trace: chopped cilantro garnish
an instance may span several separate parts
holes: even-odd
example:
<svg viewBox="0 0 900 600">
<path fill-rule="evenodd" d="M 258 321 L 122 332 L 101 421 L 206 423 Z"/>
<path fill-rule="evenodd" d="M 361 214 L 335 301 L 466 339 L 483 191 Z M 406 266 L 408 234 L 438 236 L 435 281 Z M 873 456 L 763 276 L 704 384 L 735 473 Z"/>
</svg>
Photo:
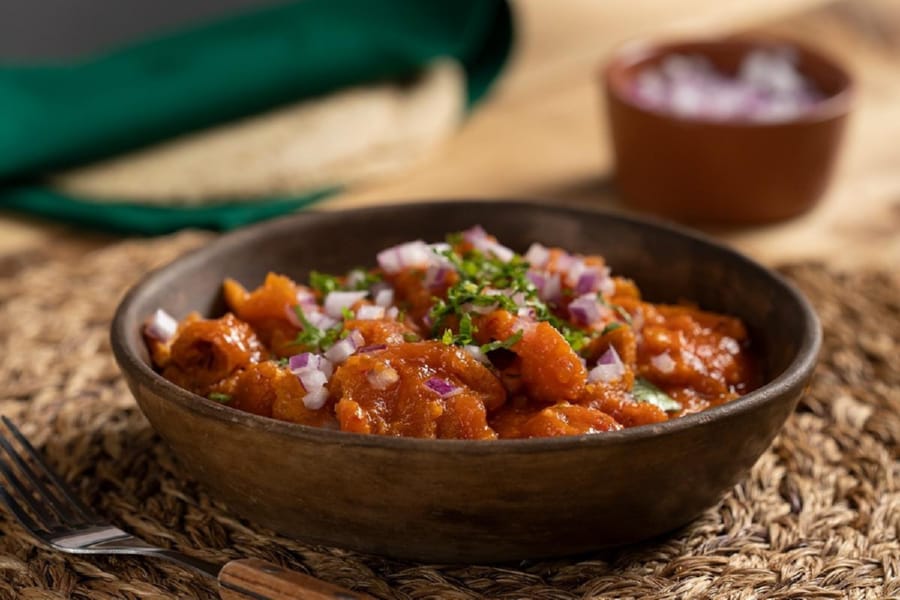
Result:
<svg viewBox="0 0 900 600">
<path fill-rule="evenodd" d="M 508 349 L 510 348 L 521 340 L 523 336 L 523 330 L 518 330 L 518 331 L 505 340 L 498 340 L 485 344 L 480 347 L 481 352 L 486 353 L 500 349 Z"/>
<path fill-rule="evenodd" d="M 352 320 L 356 317 L 355 316 L 352 310 L 348 307 L 342 307 L 341 309 L 341 313 L 344 320 Z"/>
<path fill-rule="evenodd" d="M 272 359 L 274 363 L 275 362 L 277 366 L 281 367 L 285 367 L 289 365 L 289 359 L 285 357 L 285 358 Z"/>
<path fill-rule="evenodd" d="M 310 286 L 323 296 L 334 291 L 358 291 L 367 290 L 373 285 L 381 281 L 381 277 L 376 274 L 368 272 L 363 269 L 355 269 L 350 273 L 358 273 L 349 286 L 346 282 L 349 278 L 345 278 L 345 283 L 341 283 L 341 278 L 337 276 L 316 271 L 311 272 L 309 278 Z"/>
<path fill-rule="evenodd" d="M 375 284 L 383 280 L 379 275 L 367 271 L 363 269 L 357 269 L 356 271 L 363 275 L 361 278 L 357 278 L 353 286 L 345 286 L 346 289 L 350 291 L 359 291 L 368 290 Z"/>
<path fill-rule="evenodd" d="M 310 323 L 303 311 L 301 306 L 294 306 L 295 312 L 303 327 L 298 333 L 292 344 L 302 346 L 312 352 L 319 352 L 328 348 L 336 342 L 343 331 L 343 327 L 339 324 L 328 329 L 321 329 L 317 328 Z"/>
<path fill-rule="evenodd" d="M 312 271 L 309 276 L 310 286 L 323 296 L 331 292 L 341 289 L 340 281 L 338 277 L 333 275 L 323 273 L 316 271 Z"/>
<path fill-rule="evenodd" d="M 208 394 L 208 398 L 213 401 L 225 404 L 231 401 L 231 397 L 229 394 L 214 392 Z"/>
<path fill-rule="evenodd" d="M 622 323 L 616 322 L 611 322 L 604 327 L 600 335 L 605 335 L 622 327 Z"/>
<path fill-rule="evenodd" d="M 461 329 L 463 316 L 468 314 L 467 305 L 483 307 L 496 306 L 514 313 L 522 306 L 533 309 L 538 320 L 547 322 L 559 332 L 576 352 L 582 350 L 597 334 L 574 327 L 554 315 L 547 304 L 538 297 L 536 288 L 527 276 L 529 265 L 519 254 L 506 262 L 473 250 L 461 256 L 452 250 L 437 252 L 449 261 L 458 271 L 459 281 L 447 290 L 446 299 L 435 298 L 435 302 L 429 314 L 432 324 L 432 334 L 436 336 L 444 329 L 444 320 L 451 315 L 459 316 Z M 453 343 L 470 343 L 471 336 L 461 331 Z M 519 294 L 524 301 L 520 306 L 512 297 Z M 458 241 L 448 236 L 449 243 L 454 244 Z M 502 289 L 505 293 L 500 294 L 496 291 Z"/>
<path fill-rule="evenodd" d="M 613 308 L 618 315 L 622 318 L 624 322 L 628 323 L 630 326 L 632 323 L 632 316 L 622 306 L 618 305 L 613 305 Z"/>
<path fill-rule="evenodd" d="M 410 343 L 421 341 L 421 337 L 417 334 L 412 332 L 405 332 L 403 336 L 404 341 Z"/>
<path fill-rule="evenodd" d="M 683 408 L 681 404 L 656 386 L 644 378 L 639 377 L 635 379 L 632 390 L 632 395 L 636 401 L 650 403 L 667 412 L 679 411 Z"/>
<path fill-rule="evenodd" d="M 448 345 L 452 345 L 454 341 L 454 335 L 451 329 L 447 328 L 442 335 L 441 340 L 443 344 Z"/>
</svg>

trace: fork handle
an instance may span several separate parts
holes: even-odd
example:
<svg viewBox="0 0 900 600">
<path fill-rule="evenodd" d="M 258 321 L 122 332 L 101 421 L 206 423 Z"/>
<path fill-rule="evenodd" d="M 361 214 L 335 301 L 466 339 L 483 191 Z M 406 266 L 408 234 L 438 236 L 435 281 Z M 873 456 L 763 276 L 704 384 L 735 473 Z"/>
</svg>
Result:
<svg viewBox="0 0 900 600">
<path fill-rule="evenodd" d="M 272 563 L 256 559 L 242 559 L 229 562 L 222 569 L 218 577 L 220 597 L 224 600 L 373 600 L 371 596 L 357 592 L 293 571 L 288 570 Z"/>
</svg>

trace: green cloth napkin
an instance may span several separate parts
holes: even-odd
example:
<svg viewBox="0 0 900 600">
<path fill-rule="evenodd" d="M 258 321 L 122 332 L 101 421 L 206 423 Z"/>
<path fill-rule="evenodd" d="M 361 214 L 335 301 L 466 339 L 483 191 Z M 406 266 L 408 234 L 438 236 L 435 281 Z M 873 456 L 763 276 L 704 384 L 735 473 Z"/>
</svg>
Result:
<svg viewBox="0 0 900 600">
<path fill-rule="evenodd" d="M 0 206 L 108 229 L 158 234 L 184 227 L 231 228 L 309 204 L 333 190 L 324 190 L 307 196 L 194 208 L 154 207 L 123 203 L 97 203 L 64 195 L 35 181 L 42 173 L 107 157 L 187 132 L 267 110 L 278 105 L 331 92 L 352 85 L 411 76 L 439 57 L 454 58 L 465 68 L 469 106 L 483 96 L 504 65 L 512 43 L 512 18 L 506 0 L 307 0 L 228 18 L 186 31 L 142 42 L 79 63 L 0 67 Z"/>
</svg>

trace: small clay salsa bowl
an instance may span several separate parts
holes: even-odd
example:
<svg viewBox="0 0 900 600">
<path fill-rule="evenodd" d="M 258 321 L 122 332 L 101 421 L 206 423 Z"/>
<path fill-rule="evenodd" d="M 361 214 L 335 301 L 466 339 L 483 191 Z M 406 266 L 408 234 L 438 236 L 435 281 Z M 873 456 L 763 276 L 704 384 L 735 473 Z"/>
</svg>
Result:
<svg viewBox="0 0 900 600">
<path fill-rule="evenodd" d="M 852 104 L 853 86 L 850 75 L 830 58 L 800 44 L 778 40 L 743 38 L 658 44 L 634 43 L 624 47 L 607 63 L 604 78 L 617 184 L 625 200 L 633 207 L 690 222 L 757 223 L 790 218 L 810 209 L 824 192 L 838 153 L 845 123 Z M 739 78 L 740 68 L 749 54 L 789 55 L 795 73 L 816 92 L 816 99 L 793 116 L 753 120 L 746 115 L 754 109 L 748 106 L 744 115 L 727 118 L 688 114 L 683 110 L 672 110 L 675 99 L 671 96 L 661 106 L 647 103 L 639 77 L 664 72 L 672 57 L 693 57 L 705 62 L 730 81 Z M 713 102 L 713 92 L 699 81 L 697 102 Z M 715 100 L 731 100 L 716 93 Z M 782 71 L 769 77 L 783 79 Z"/>
<path fill-rule="evenodd" d="M 515 202 L 444 202 L 298 214 L 231 233 L 147 276 L 127 294 L 116 313 L 111 332 L 114 355 L 141 409 L 186 468 L 239 515 L 301 540 L 412 560 L 475 563 L 568 555 L 649 538 L 682 526 L 710 506 L 748 471 L 792 412 L 814 368 L 821 337 L 817 316 L 804 298 L 779 276 L 730 249 L 686 231 L 620 215 Z M 614 272 L 634 278 L 649 300 L 673 302 L 689 298 L 705 308 L 735 315 L 745 320 L 761 359 L 768 383 L 746 396 L 707 411 L 662 423 L 600 434 L 542 439 L 479 441 L 417 439 L 355 434 L 282 422 L 242 412 L 178 388 L 152 370 L 141 334 L 142 322 L 159 307 L 180 319 L 193 309 L 213 317 L 225 311 L 220 283 L 228 276 L 255 287 L 270 269 L 304 281 L 311 269 L 340 273 L 358 265 L 372 265 L 378 250 L 409 240 L 436 241 L 478 223 L 520 253 L 534 241 L 606 257 Z"/>
</svg>

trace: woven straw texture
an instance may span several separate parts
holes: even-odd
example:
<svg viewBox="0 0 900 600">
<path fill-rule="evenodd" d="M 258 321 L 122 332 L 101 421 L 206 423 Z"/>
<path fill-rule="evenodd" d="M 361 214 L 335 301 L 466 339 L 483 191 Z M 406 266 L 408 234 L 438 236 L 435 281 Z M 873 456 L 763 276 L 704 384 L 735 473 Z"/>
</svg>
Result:
<svg viewBox="0 0 900 600">
<path fill-rule="evenodd" d="M 121 294 L 141 273 L 208 239 L 207 234 L 185 233 L 169 238 L 126 242 L 80 257 L 68 255 L 64 246 L 0 263 L 0 412 L 9 415 L 102 516 L 151 542 L 216 561 L 257 556 L 381 598 L 527 598 L 561 600 L 579 598 L 900 598 L 900 465 L 900 282 L 895 274 L 869 272 L 836 274 L 816 265 L 796 265 L 783 269 L 814 301 L 826 326 L 825 350 L 812 388 L 769 451 L 758 461 L 749 476 L 691 525 L 665 539 L 615 551 L 564 560 L 491 567 L 410 564 L 299 543 L 237 518 L 199 487 L 158 439 L 136 407 L 112 359 L 107 339 L 109 319 Z M 0 511 L 0 598 L 216 598 L 211 583 L 169 565 L 146 559 L 78 558 L 42 549 L 5 511 Z"/>
</svg>

